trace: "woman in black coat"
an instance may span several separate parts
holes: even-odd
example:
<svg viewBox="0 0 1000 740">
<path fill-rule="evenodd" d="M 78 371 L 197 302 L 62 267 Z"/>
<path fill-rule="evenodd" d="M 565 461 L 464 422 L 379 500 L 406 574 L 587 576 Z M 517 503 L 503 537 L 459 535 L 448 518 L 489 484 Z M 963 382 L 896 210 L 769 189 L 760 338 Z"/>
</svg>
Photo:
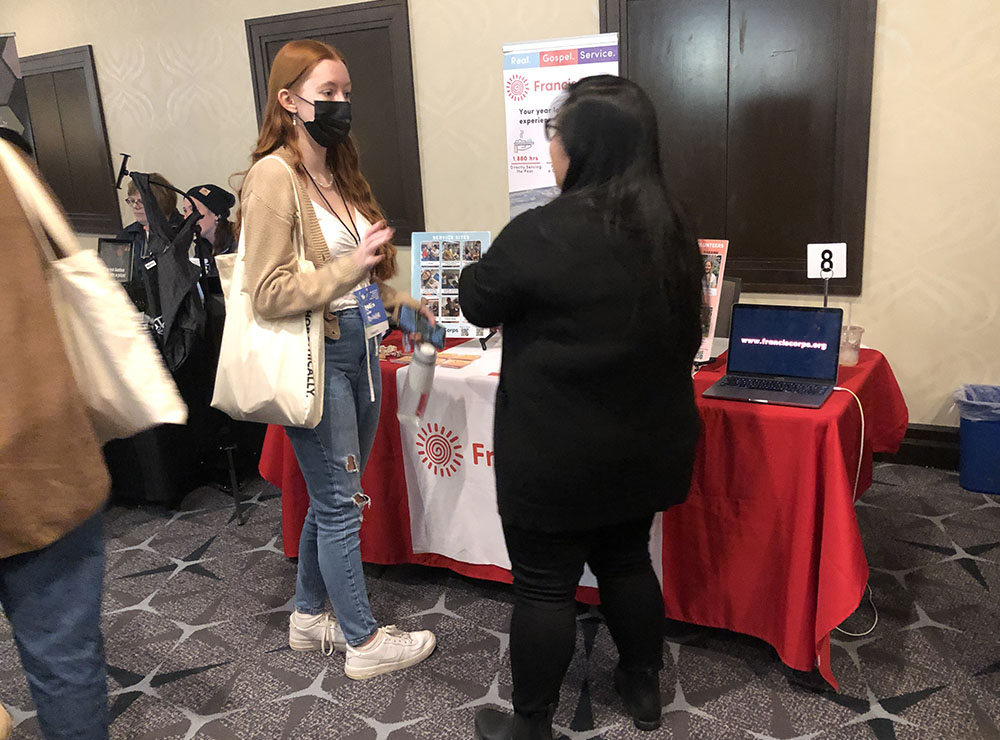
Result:
<svg viewBox="0 0 1000 740">
<path fill-rule="evenodd" d="M 700 426 L 691 381 L 692 361 L 700 343 L 701 263 L 698 248 L 668 195 L 661 167 L 655 111 L 647 95 L 634 83 L 618 77 L 596 76 L 571 84 L 546 129 L 560 196 L 551 203 L 518 216 L 503 231 L 481 261 L 462 272 L 459 295 L 465 316 L 478 326 L 504 326 L 504 346 L 495 417 L 495 466 L 499 508 L 514 578 L 515 603 L 510 632 L 514 717 L 487 708 L 477 715 L 476 730 L 480 740 L 551 738 L 552 715 L 575 644 L 575 590 L 586 562 L 597 576 L 606 621 L 621 656 L 613 681 L 637 727 L 651 731 L 660 725 L 659 671 L 662 667 L 663 594 L 649 558 L 648 543 L 654 514 L 685 500 Z"/>
</svg>

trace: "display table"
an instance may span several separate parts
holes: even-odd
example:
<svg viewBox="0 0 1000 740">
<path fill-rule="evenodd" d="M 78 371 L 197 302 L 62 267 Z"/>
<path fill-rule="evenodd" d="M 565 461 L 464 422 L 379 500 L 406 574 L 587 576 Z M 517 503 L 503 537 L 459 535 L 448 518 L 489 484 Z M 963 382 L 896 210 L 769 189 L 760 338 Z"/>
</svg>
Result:
<svg viewBox="0 0 1000 740">
<path fill-rule="evenodd" d="M 725 373 L 724 356 L 695 375 L 695 388 L 703 424 L 688 501 L 663 514 L 665 593 L 667 615 L 678 620 L 754 635 L 774 646 L 784 663 L 801 671 L 817 668 L 831 685 L 837 687 L 830 665 L 830 632 L 856 609 L 862 598 L 869 573 L 854 507 L 854 487 L 860 444 L 860 413 L 853 396 L 839 390 L 818 410 L 705 399 L 700 394 Z M 871 486 L 872 452 L 896 452 L 906 430 L 909 415 L 891 368 L 881 353 L 865 348 L 856 367 L 840 367 L 838 383 L 857 394 L 865 411 L 865 437 L 857 496 Z"/>
<path fill-rule="evenodd" d="M 830 665 L 829 632 L 854 611 L 863 596 L 868 570 L 854 509 L 854 483 L 860 443 L 860 414 L 853 397 L 837 391 L 819 411 L 703 399 L 700 394 L 724 372 L 723 357 L 694 376 L 703 426 L 689 499 L 662 515 L 662 538 L 654 536 L 654 545 L 662 554 L 662 579 L 666 614 L 673 619 L 753 635 L 773 645 L 784 663 L 801 671 L 816 669 L 836 688 Z M 467 576 L 511 582 L 504 560 L 483 550 L 483 532 L 455 525 L 450 513 L 461 508 L 479 511 L 478 527 L 493 528 L 497 510 L 480 478 L 461 478 L 454 494 L 462 498 L 448 501 L 449 520 L 439 521 L 445 508 L 427 505 L 426 477 L 418 480 L 411 449 L 404 455 L 403 438 L 409 446 L 413 433 L 401 431 L 396 417 L 398 364 L 382 362 L 382 418 L 362 485 L 374 503 L 365 514 L 361 535 L 363 560 L 380 564 L 415 563 L 446 567 Z M 865 440 L 858 494 L 871 484 L 872 452 L 895 452 L 907 427 L 908 413 L 888 362 L 877 350 L 862 350 L 857 367 L 841 368 L 839 383 L 857 393 L 865 410 Z M 308 499 L 290 444 L 281 427 L 269 428 L 261 459 L 261 474 L 283 490 L 283 540 L 286 554 L 295 557 Z M 443 414 L 473 407 L 496 382 L 485 357 L 477 370 L 439 372 L 434 388 Z M 480 443 L 474 453 L 469 444 L 454 477 L 473 473 L 472 456 L 482 465 L 486 451 Z M 480 431 L 457 429 L 456 438 L 479 439 Z M 593 604 L 597 597 L 593 589 L 581 589 L 578 597 Z M 474 563 L 453 556 L 456 547 L 466 547 Z M 414 532 L 426 551 L 413 552 Z M 439 486 L 455 485 L 451 477 L 441 476 Z M 449 542 L 441 541 L 437 532 L 450 532 Z M 475 377 L 462 383 L 463 372 Z"/>
</svg>

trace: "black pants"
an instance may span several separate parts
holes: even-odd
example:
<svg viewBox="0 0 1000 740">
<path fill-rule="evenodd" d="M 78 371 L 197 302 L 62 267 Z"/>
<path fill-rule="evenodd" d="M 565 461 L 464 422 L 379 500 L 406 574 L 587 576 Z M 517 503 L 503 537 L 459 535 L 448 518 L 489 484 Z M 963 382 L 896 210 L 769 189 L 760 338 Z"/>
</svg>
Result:
<svg viewBox="0 0 1000 740">
<path fill-rule="evenodd" d="M 620 666 L 627 671 L 659 670 L 662 666 L 664 609 L 661 589 L 650 561 L 648 547 L 652 516 L 594 530 L 556 534 L 503 526 L 514 579 L 515 602 L 510 631 L 510 644 L 513 686 L 512 702 L 516 713 L 530 715 L 542 713 L 558 701 L 560 687 L 575 648 L 576 625 L 575 592 L 586 562 L 598 578 L 603 614 L 620 655 Z"/>
</svg>

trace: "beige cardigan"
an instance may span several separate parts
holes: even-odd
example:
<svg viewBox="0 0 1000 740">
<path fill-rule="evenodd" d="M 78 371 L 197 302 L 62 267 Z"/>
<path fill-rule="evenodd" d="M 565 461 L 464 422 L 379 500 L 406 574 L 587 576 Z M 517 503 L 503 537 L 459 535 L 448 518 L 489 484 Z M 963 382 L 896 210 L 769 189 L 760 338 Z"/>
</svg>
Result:
<svg viewBox="0 0 1000 740">
<path fill-rule="evenodd" d="M 290 151 L 282 147 L 275 152 L 297 171 L 293 190 L 288 170 L 279 162 L 264 157 L 250 168 L 243 183 L 241 203 L 247 285 L 250 289 L 254 311 L 264 319 L 275 319 L 317 310 L 324 310 L 326 337 L 337 340 L 340 335 L 338 315 L 328 310 L 329 303 L 353 289 L 364 278 L 364 272 L 349 254 L 333 260 L 324 238 L 319 221 L 307 191 L 305 176 L 301 167 L 294 168 Z M 295 189 L 302 209 L 301 216 L 307 257 L 317 268 L 311 273 L 299 273 L 293 237 L 297 216 Z M 376 281 L 388 313 L 394 314 L 403 303 L 419 309 L 418 301 L 380 281 Z"/>
</svg>

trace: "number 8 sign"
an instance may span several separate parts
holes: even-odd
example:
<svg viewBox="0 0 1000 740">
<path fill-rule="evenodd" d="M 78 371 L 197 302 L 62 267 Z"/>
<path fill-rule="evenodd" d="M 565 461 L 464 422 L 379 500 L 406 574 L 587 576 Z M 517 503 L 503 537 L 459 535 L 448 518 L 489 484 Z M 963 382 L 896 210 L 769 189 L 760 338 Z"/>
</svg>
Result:
<svg viewBox="0 0 1000 740">
<path fill-rule="evenodd" d="M 847 278 L 847 266 L 846 243 L 827 243 L 825 244 L 807 244 L 807 278 Z"/>
</svg>

